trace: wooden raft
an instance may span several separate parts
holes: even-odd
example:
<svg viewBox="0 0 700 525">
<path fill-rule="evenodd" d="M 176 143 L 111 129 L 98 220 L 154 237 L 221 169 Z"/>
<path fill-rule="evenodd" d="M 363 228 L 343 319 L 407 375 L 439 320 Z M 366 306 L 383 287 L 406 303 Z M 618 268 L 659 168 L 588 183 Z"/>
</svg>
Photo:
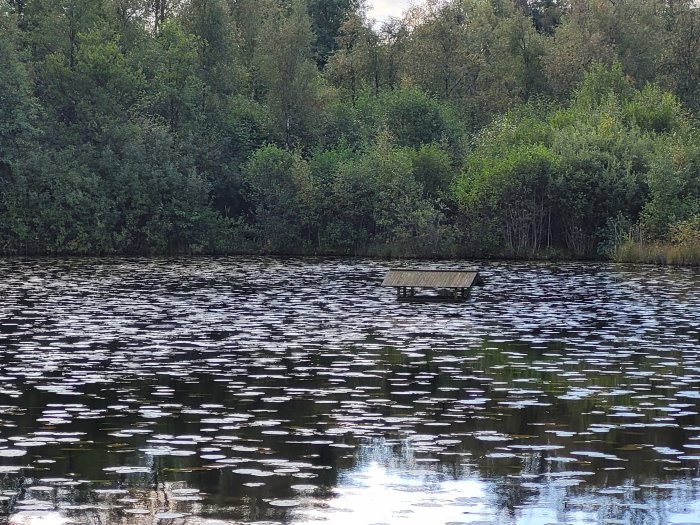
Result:
<svg viewBox="0 0 700 525">
<path fill-rule="evenodd" d="M 471 286 L 484 284 L 477 271 L 435 270 L 403 269 L 390 269 L 381 286 L 396 288 L 399 301 L 414 301 L 418 302 L 435 301 L 461 301 L 466 299 Z M 418 289 L 438 289 L 438 295 L 416 295 Z"/>
</svg>

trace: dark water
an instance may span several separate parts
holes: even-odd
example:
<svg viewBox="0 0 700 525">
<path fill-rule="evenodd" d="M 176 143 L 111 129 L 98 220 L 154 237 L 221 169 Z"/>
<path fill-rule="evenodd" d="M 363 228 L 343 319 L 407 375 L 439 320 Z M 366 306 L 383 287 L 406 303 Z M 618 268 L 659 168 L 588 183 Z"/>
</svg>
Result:
<svg viewBox="0 0 700 525">
<path fill-rule="evenodd" d="M 181 260 L 0 260 L 0 511 L 0 523 L 50 525 L 74 523 L 111 524 L 406 524 L 700 523 L 700 275 L 699 271 L 606 265 L 478 263 L 487 285 L 474 290 L 467 304 L 399 305 L 392 291 L 377 287 L 389 263 L 364 260 L 294 260 L 222 258 Z"/>
</svg>

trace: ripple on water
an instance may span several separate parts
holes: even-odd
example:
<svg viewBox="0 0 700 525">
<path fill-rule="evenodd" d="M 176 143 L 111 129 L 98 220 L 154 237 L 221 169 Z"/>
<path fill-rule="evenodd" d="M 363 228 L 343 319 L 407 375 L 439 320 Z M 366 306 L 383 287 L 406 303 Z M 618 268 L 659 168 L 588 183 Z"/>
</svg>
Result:
<svg viewBox="0 0 700 525">
<path fill-rule="evenodd" d="M 514 514 L 535 524 L 573 516 L 590 521 L 604 515 L 609 522 L 700 521 L 697 442 L 700 430 L 700 280 L 699 271 L 595 264 L 453 263 L 395 263 L 441 267 L 480 266 L 487 281 L 465 304 L 400 305 L 391 291 L 376 287 L 390 263 L 370 260 L 233 258 L 64 260 L 0 258 L 0 464 L 2 499 L 16 524 L 46 519 L 95 523 L 156 521 L 192 525 L 236 521 L 303 524 L 345 515 L 393 523 L 421 523 L 440 515 L 444 522 L 506 522 Z M 376 515 L 362 514 L 371 499 L 385 510 Z M 423 503 L 413 498 L 418 491 L 431 494 Z"/>
</svg>

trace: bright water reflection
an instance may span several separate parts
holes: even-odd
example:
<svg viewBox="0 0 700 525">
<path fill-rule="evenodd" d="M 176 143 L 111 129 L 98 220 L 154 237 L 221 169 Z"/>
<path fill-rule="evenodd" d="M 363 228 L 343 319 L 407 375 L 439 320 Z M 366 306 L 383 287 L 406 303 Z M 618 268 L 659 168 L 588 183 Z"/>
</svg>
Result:
<svg viewBox="0 0 700 525">
<path fill-rule="evenodd" d="M 697 271 L 606 265 L 481 263 L 487 282 L 466 304 L 398 305 L 391 291 L 376 287 L 389 263 L 363 260 L 288 260 L 253 258 L 171 260 L 0 260 L 0 505 L 12 524 L 49 525 L 84 523 L 221 525 L 235 523 L 341 524 L 496 523 L 700 523 L 700 388 L 700 276 Z"/>
</svg>

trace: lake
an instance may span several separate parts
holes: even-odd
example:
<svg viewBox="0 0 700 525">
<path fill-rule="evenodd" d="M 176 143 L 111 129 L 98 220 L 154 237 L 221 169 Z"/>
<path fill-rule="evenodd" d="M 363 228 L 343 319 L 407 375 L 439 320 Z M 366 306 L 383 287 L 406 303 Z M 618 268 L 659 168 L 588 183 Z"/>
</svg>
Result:
<svg viewBox="0 0 700 525">
<path fill-rule="evenodd" d="M 92 524 L 224 525 L 242 523 L 304 525 L 427 524 L 700 523 L 700 270 L 617 265 L 480 262 L 395 263 L 357 259 L 230 258 L 174 259 L 0 259 L 0 523 L 35 525 Z M 486 282 L 463 304 L 409 304 L 396 302 L 395 291 L 378 286 L 389 266 L 480 269 Z"/>
</svg>

